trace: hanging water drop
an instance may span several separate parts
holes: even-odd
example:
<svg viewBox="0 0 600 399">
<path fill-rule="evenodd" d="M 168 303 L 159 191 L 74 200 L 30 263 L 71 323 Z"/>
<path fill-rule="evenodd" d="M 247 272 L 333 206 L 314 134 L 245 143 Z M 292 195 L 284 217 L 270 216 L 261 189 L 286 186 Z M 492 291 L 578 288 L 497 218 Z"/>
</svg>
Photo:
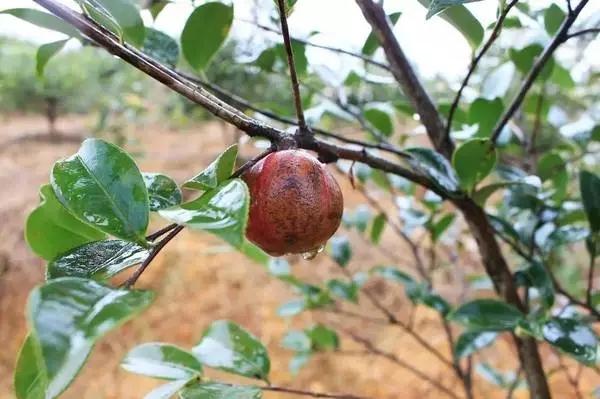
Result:
<svg viewBox="0 0 600 399">
<path fill-rule="evenodd" d="M 313 250 L 303 253 L 302 256 L 304 260 L 312 260 L 320 253 L 324 250 L 324 245 L 322 245 L 317 248 Z"/>
</svg>

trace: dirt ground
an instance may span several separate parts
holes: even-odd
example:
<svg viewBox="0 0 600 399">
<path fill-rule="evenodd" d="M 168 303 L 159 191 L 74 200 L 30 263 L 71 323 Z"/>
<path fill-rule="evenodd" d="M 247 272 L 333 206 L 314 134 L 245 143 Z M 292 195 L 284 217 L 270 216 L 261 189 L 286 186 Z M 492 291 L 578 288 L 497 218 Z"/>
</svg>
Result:
<svg viewBox="0 0 600 399">
<path fill-rule="evenodd" d="M 225 247 L 222 242 L 207 234 L 184 231 L 159 257 L 138 283 L 139 287 L 157 291 L 157 300 L 146 312 L 99 342 L 83 371 L 62 397 L 75 399 L 118 398 L 140 398 L 157 384 L 155 380 L 127 373 L 119 367 L 119 361 L 127 351 L 138 343 L 154 341 L 170 342 L 189 349 L 197 342 L 203 329 L 214 319 L 231 319 L 253 332 L 267 345 L 272 361 L 271 379 L 274 384 L 308 390 L 335 393 L 348 393 L 381 399 L 447 398 L 407 370 L 381 357 L 353 354 L 359 347 L 349 339 L 342 337 L 342 352 L 316 356 L 295 378 L 287 371 L 291 353 L 280 346 L 280 340 L 289 328 L 305 328 L 318 321 L 349 329 L 372 341 L 379 348 L 389 352 L 426 373 L 462 398 L 463 392 L 451 369 L 420 348 L 411 337 L 398 328 L 375 324 L 323 312 L 306 313 L 290 320 L 276 316 L 276 307 L 294 296 L 287 286 L 271 277 L 259 266 Z M 34 117 L 0 117 L 0 187 L 3 191 L 0 207 L 0 325 L 0 398 L 12 398 L 12 373 L 17 353 L 26 329 L 23 311 L 29 291 L 43 280 L 44 263 L 29 252 L 23 238 L 23 226 L 27 213 L 38 203 L 38 187 L 46 182 L 53 162 L 76 151 L 79 143 L 50 143 L 42 141 L 10 142 L 14 138 L 43 131 L 46 123 Z M 232 133 L 217 122 L 176 130 L 157 125 L 133 127 L 127 136 L 135 139 L 126 149 L 136 154 L 143 171 L 164 172 L 181 182 L 209 163 L 231 140 Z M 351 271 L 365 270 L 374 265 L 396 263 L 407 269 L 412 268 L 408 252 L 387 228 L 382 245 L 395 259 L 369 248 L 356 233 L 349 233 L 356 253 L 349 267 Z M 296 257 L 289 258 L 295 274 L 316 283 L 339 274 L 333 262 L 324 254 L 311 261 Z M 429 344 L 449 356 L 449 351 L 437 315 L 420 306 L 416 313 L 416 329 L 427 338 Z M 366 287 L 402 319 L 408 318 L 410 307 L 402 292 L 380 282 L 373 282 Z M 507 370 L 514 366 L 514 354 L 509 337 L 503 337 L 494 349 L 484 350 L 485 360 Z M 63 133 L 75 137 L 89 131 L 90 122 L 80 116 L 59 119 L 58 127 Z M 475 375 L 476 398 L 487 399 L 504 398 L 506 394 L 495 390 L 493 385 Z M 562 373 L 558 372 L 550 379 L 557 398 L 575 398 L 574 392 Z M 435 279 L 439 289 L 447 298 L 457 300 L 458 291 L 451 286 L 455 281 L 450 272 Z M 346 207 L 353 208 L 365 200 L 341 177 Z M 584 372 L 581 388 L 588 395 L 599 381 L 596 374 Z M 556 357 L 544 347 L 544 363 L 547 370 L 557 367 Z M 360 307 L 352 310 L 373 316 L 381 316 L 361 298 Z M 466 268 L 480 268 L 477 256 L 456 262 Z M 289 395 L 265 393 L 265 399 L 293 398 Z M 255 150 L 246 145 L 240 151 L 249 157 Z M 526 398 L 526 391 L 516 390 L 515 398 Z M 213 376 L 232 378 L 212 372 Z M 567 363 L 575 374 L 575 365 Z M 161 226 L 158 218 L 152 225 Z"/>
</svg>

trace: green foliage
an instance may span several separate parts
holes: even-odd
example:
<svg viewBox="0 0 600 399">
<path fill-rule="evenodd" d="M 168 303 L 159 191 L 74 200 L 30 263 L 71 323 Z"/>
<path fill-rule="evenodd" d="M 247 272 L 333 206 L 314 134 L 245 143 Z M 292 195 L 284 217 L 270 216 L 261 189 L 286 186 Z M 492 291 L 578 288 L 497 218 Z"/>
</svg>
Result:
<svg viewBox="0 0 600 399">
<path fill-rule="evenodd" d="M 154 297 L 151 292 L 121 290 L 108 287 L 86 279 L 66 277 L 49 281 L 31 292 L 28 304 L 27 315 L 30 331 L 17 361 L 15 377 L 15 391 L 19 399 L 50 398 L 58 397 L 70 383 L 83 365 L 97 340 L 113 328 L 121 324 L 148 306 Z"/>
<path fill-rule="evenodd" d="M 219 49 L 227 37 L 233 20 L 233 6 L 228 6 L 219 2 L 209 2 L 197 7 L 189 17 L 185 24 L 181 37 L 181 43 L 183 54 L 189 64 L 195 69 L 200 71 L 205 69 L 215 54 Z"/>
<path fill-rule="evenodd" d="M 496 332 L 478 331 L 466 332 L 460 335 L 455 344 L 454 353 L 455 358 L 460 359 L 471 355 L 479 350 L 488 346 L 494 342 L 498 335 Z"/>
<path fill-rule="evenodd" d="M 143 173 L 142 175 L 148 192 L 149 202 L 149 207 L 150 211 L 156 211 L 178 205 L 182 202 L 182 194 L 176 182 L 166 175 L 158 173 Z"/>
<path fill-rule="evenodd" d="M 599 342 L 596 334 L 592 328 L 586 324 L 578 320 L 569 318 L 553 318 L 543 325 L 543 333 L 544 339 L 554 346 L 583 363 L 593 365 L 596 361 Z"/>
<path fill-rule="evenodd" d="M 440 16 L 455 27 L 467 40 L 473 48 L 477 48 L 482 42 L 484 35 L 484 30 L 479 22 L 468 9 L 461 5 L 456 5 L 446 9 L 439 14 Z M 436 3 L 439 4 L 444 3 L 436 0 L 418 0 L 421 4 L 429 9 L 428 15 L 430 16 L 439 11 L 439 7 L 436 7 Z M 435 12 L 431 13 L 431 7 L 434 7 Z M 447 3 L 453 0 L 443 0 Z"/>
<path fill-rule="evenodd" d="M 28 216 L 25 227 L 25 237 L 30 248 L 38 255 L 47 260 L 51 260 L 73 248 L 92 241 L 103 239 L 106 234 L 79 220 L 60 203 L 50 185 L 44 185 L 40 189 L 41 204 Z"/>
<path fill-rule="evenodd" d="M 238 150 L 237 144 L 228 148 L 214 161 L 205 169 L 197 175 L 183 184 L 183 187 L 198 190 L 209 190 L 215 188 L 229 178 L 233 172 L 237 156 Z"/>
<path fill-rule="evenodd" d="M 119 29 L 118 34 L 126 41 L 137 47 L 141 47 L 144 43 L 144 39 L 146 33 L 144 25 L 138 9 L 131 0 L 81 0 L 85 4 L 85 8 L 93 19 L 104 25 L 108 17 L 117 24 Z M 100 14 L 104 15 L 104 18 L 98 18 Z M 92 8 L 96 13 L 89 13 Z"/>
<path fill-rule="evenodd" d="M 588 171 L 581 171 L 579 175 L 579 183 L 583 205 L 591 228 L 594 233 L 600 232 L 600 177 Z"/>
<path fill-rule="evenodd" d="M 473 139 L 464 143 L 456 149 L 453 155 L 452 162 L 459 178 L 461 187 L 468 192 L 474 190 L 475 186 L 489 174 L 495 166 L 497 156 L 495 147 L 489 140 L 481 139 Z"/>
<path fill-rule="evenodd" d="M 247 377 L 261 379 L 268 382 L 268 376 L 270 369 L 270 360 L 266 349 L 254 336 L 237 325 L 229 321 L 215 321 L 205 331 L 201 340 L 191 351 L 204 365 Z"/>
<path fill-rule="evenodd" d="M 169 380 L 189 380 L 195 377 L 202 375 L 203 370 L 202 365 L 197 358 L 190 353 L 174 345 L 159 343 L 147 343 L 138 346 L 131 350 L 122 361 L 121 366 L 127 371 L 155 378 Z"/>
<path fill-rule="evenodd" d="M 523 314 L 519 310 L 508 304 L 499 300 L 487 299 L 479 299 L 463 304 L 449 314 L 448 318 L 464 325 L 472 331 L 500 331 L 513 330 L 523 318 Z"/>
<path fill-rule="evenodd" d="M 142 176 L 133 159 L 121 149 L 114 145 L 99 139 L 87 139 L 76 154 L 55 164 L 51 174 L 52 185 L 57 197 L 62 204 L 80 219 L 111 235 L 146 246 L 145 234 L 149 219 L 149 206 L 148 193 Z"/>
</svg>

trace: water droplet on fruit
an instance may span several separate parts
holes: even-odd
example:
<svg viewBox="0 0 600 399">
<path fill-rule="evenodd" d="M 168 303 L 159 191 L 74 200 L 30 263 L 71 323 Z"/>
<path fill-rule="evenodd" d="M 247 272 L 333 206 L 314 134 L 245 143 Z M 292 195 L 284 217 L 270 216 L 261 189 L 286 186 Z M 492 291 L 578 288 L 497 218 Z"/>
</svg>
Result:
<svg viewBox="0 0 600 399">
<path fill-rule="evenodd" d="M 322 245 L 318 247 L 318 248 L 308 252 L 303 253 L 302 256 L 304 260 L 312 260 L 320 253 L 324 250 L 324 245 Z"/>
</svg>

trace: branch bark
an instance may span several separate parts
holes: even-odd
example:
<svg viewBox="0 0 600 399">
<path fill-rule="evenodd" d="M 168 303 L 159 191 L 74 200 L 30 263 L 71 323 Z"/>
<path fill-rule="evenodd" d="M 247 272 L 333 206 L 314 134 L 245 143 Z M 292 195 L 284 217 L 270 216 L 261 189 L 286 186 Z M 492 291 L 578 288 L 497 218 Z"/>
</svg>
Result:
<svg viewBox="0 0 600 399">
<path fill-rule="evenodd" d="M 402 88 L 404 93 L 408 97 L 416 111 L 420 116 L 422 122 L 435 149 L 449 159 L 454 149 L 454 145 L 449 137 L 445 135 L 445 125 L 435 105 L 424 88 L 394 35 L 386 14 L 382 6 L 370 0 L 356 0 L 365 18 L 378 38 L 390 65 L 390 71 Z"/>
<path fill-rule="evenodd" d="M 577 6 L 566 17 L 552 41 L 548 44 L 531 69 L 525 78 L 516 96 L 498 122 L 491 136 L 491 140 L 495 143 L 505 126 L 519 108 L 524 100 L 527 93 L 557 48 L 569 38 L 568 31 L 574 23 L 589 0 L 581 0 Z"/>
</svg>

